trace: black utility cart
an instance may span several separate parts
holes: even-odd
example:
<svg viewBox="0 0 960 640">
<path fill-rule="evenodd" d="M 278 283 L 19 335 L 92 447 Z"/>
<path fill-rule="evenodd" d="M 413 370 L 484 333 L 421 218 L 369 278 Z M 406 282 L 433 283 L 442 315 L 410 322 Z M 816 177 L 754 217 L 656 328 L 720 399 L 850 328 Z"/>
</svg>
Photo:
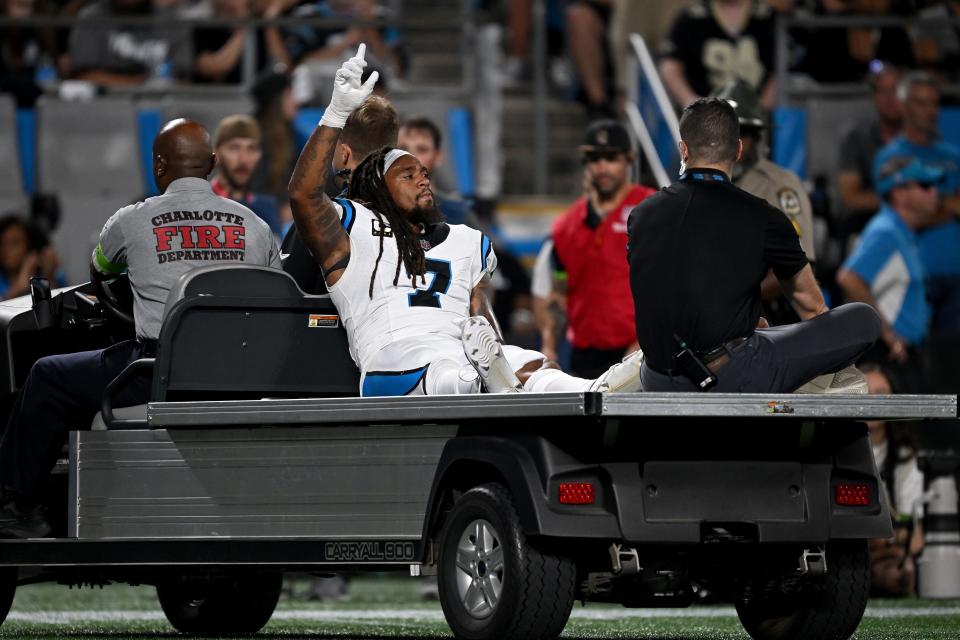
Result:
<svg viewBox="0 0 960 640">
<path fill-rule="evenodd" d="M 153 370 L 153 402 L 135 418 L 115 412 L 109 401 L 126 376 L 105 397 L 104 430 L 72 432 L 63 463 L 50 483 L 50 510 L 63 518 L 54 539 L 0 541 L 0 611 L 6 615 L 17 584 L 50 580 L 68 584 L 155 583 L 160 603 L 172 625 L 183 632 L 242 633 L 259 631 L 275 610 L 283 572 L 397 571 L 437 575 L 444 614 L 458 639 L 554 638 L 562 632 L 575 600 L 621 603 L 629 607 L 685 607 L 704 596 L 734 603 L 745 628 L 755 638 L 849 638 L 861 620 L 869 591 L 867 539 L 891 535 L 890 519 L 862 419 L 956 419 L 956 397 L 691 394 L 535 394 L 356 399 L 357 379 L 335 311 L 327 298 L 302 295 L 285 273 L 252 267 L 217 267 L 192 273 L 171 295 L 155 362 L 135 363 L 130 372 Z M 7 360 L 5 391 L 13 395 L 32 361 L 41 354 L 116 338 L 110 302 L 82 287 L 60 291 L 37 314 L 24 299 L 0 305 Z"/>
</svg>

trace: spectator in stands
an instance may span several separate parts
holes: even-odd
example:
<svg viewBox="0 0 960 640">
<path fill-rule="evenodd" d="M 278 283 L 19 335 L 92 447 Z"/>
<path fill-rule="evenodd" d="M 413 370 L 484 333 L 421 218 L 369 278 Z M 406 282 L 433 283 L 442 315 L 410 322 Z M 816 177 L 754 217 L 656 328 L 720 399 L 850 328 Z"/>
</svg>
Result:
<svg viewBox="0 0 960 640">
<path fill-rule="evenodd" d="M 503 33 L 503 22 L 508 43 L 505 56 L 487 57 L 484 62 L 495 61 L 501 86 L 511 88 L 521 88 L 523 83 L 531 81 L 532 63 L 530 55 L 530 43 L 534 29 L 532 0 L 473 0 L 474 18 L 481 30 L 495 25 L 498 50 Z M 572 71 L 567 52 L 567 21 L 566 10 L 570 2 L 566 0 L 544 0 L 544 22 L 548 75 L 554 86 L 561 90 L 569 90 L 573 84 Z M 619 0 L 609 0 L 611 4 Z"/>
<path fill-rule="evenodd" d="M 903 68 L 911 68 L 915 64 L 912 41 L 903 27 L 870 27 L 858 26 L 849 28 L 828 27 L 812 29 L 799 35 L 799 39 L 804 45 L 805 54 L 800 68 L 819 82 L 860 82 L 867 72 L 872 60 L 884 60 Z M 885 16 L 892 12 L 893 4 L 890 0 L 819 0 L 815 5 L 816 14 L 828 16 Z"/>
<path fill-rule="evenodd" d="M 631 210 L 655 191 L 631 181 L 631 172 L 635 157 L 632 140 L 626 129 L 616 121 L 601 119 L 588 128 L 580 153 L 588 176 L 588 192 L 555 221 L 552 229 L 558 290 L 566 293 L 569 339 L 572 345 L 571 373 L 577 377 L 594 378 L 637 349 L 633 303 L 630 292 L 629 269 L 626 259 L 627 221 Z M 555 351 L 555 344 L 547 347 Z"/>
<path fill-rule="evenodd" d="M 811 263 L 816 261 L 813 232 L 813 218 L 810 200 L 798 176 L 788 169 L 779 166 L 769 160 L 767 142 L 764 135 L 767 123 L 756 93 L 743 79 L 724 85 L 715 95 L 728 100 L 734 107 L 739 120 L 743 150 L 734 170 L 734 184 L 747 192 L 764 199 L 772 205 L 784 212 L 799 234 L 802 249 Z"/>
<path fill-rule="evenodd" d="M 150 0 L 97 0 L 81 11 L 69 39 L 69 67 L 71 77 L 104 86 L 136 85 L 151 79 L 163 81 L 190 78 L 193 62 L 186 30 L 170 23 L 148 24 L 143 23 L 119 24 L 102 22 L 98 18 L 127 16 L 140 18 L 155 14 L 154 7 Z"/>
<path fill-rule="evenodd" d="M 894 536 L 888 539 L 870 540 L 871 570 L 871 591 L 874 596 L 908 596 L 915 594 L 916 580 L 915 559 L 923 549 L 922 509 L 924 477 L 917 464 L 917 446 L 912 435 L 905 427 L 897 426 L 885 421 L 867 421 L 873 453 L 887 497 L 894 525 Z M 864 370 L 870 394 L 892 394 L 893 389 L 889 376 L 884 369 L 869 364 Z"/>
<path fill-rule="evenodd" d="M 771 111 L 775 99 L 773 11 L 767 4 L 750 0 L 697 0 L 681 14 L 674 23 L 669 35 L 662 44 L 659 71 L 668 91 L 677 105 L 683 107 L 734 80 L 743 79 L 760 95 L 763 108 Z"/>
<path fill-rule="evenodd" d="M 34 27 L 5 27 L 0 30 L 0 93 L 11 93 L 15 99 L 18 108 L 32 108 L 42 91 L 35 81 L 36 70 L 42 55 L 52 53 L 52 42 L 50 38 L 43 38 L 44 34 Z M 16 19 L 31 18 L 34 14 L 35 0 L 2 0 L 0 15 L 7 18 Z"/>
<path fill-rule="evenodd" d="M 841 204 L 844 210 L 841 231 L 842 250 L 846 251 L 846 238 L 852 234 L 859 233 L 880 207 L 881 203 L 873 182 L 874 159 L 878 151 L 900 134 L 903 120 L 902 106 L 896 92 L 901 78 L 900 70 L 892 65 L 878 62 L 871 66 L 870 80 L 871 92 L 875 113 L 865 114 L 855 119 L 841 138 L 837 178 L 837 185 Z"/>
<path fill-rule="evenodd" d="M 960 333 L 960 218 L 960 148 L 941 139 L 939 131 L 939 82 L 926 72 L 913 72 L 902 79 L 898 90 L 903 106 L 904 119 L 903 134 L 878 152 L 875 165 L 878 169 L 894 159 L 918 159 L 924 163 L 942 170 L 945 178 L 938 185 L 941 201 L 938 218 L 918 235 L 917 241 L 920 255 L 927 278 L 927 293 L 932 305 L 934 332 L 956 335 Z"/>
<path fill-rule="evenodd" d="M 43 276 L 54 286 L 66 286 L 65 278 L 59 267 L 59 259 L 55 250 L 45 235 L 39 229 L 15 213 L 0 218 L 0 297 L 7 299 L 29 294 L 29 279 L 34 276 Z"/>
<path fill-rule="evenodd" d="M 355 20 L 357 24 L 345 29 L 341 26 L 322 28 L 306 25 L 283 29 L 284 44 L 294 68 L 294 91 L 299 104 L 326 104 L 329 98 L 329 85 L 340 63 L 347 59 L 361 41 L 369 46 L 370 70 L 377 69 L 383 79 L 402 76 L 403 47 L 398 31 L 392 28 L 382 28 L 362 24 L 387 18 L 389 11 L 373 0 L 316 0 L 304 2 L 290 11 L 292 17 L 321 17 L 339 21 Z"/>
<path fill-rule="evenodd" d="M 281 232 L 281 227 L 276 199 L 272 196 L 256 193 L 251 188 L 251 180 L 262 158 L 261 132 L 256 120 L 247 115 L 231 115 L 222 119 L 215 130 L 214 139 L 214 149 L 218 159 L 218 168 L 215 176 L 210 182 L 215 194 L 244 204 L 267 224 L 278 237 Z"/>
<path fill-rule="evenodd" d="M 413 116 L 406 119 L 400 128 L 398 138 L 398 147 L 413 154 L 431 174 L 431 180 L 435 182 L 433 175 L 443 161 L 444 155 L 442 148 L 442 134 L 438 126 L 431 119 L 421 116 Z M 478 222 L 472 214 L 470 203 L 452 194 L 445 194 L 434 189 L 435 203 L 449 224 L 467 224 L 469 216 L 471 226 L 477 227 Z"/>
<path fill-rule="evenodd" d="M 193 71 L 193 81 L 200 83 L 238 84 L 243 81 L 244 51 L 255 44 L 257 55 L 252 72 L 256 74 L 267 65 L 267 56 L 271 56 L 282 64 L 287 61 L 286 52 L 279 39 L 266 37 L 268 32 L 277 33 L 275 27 L 253 31 L 244 25 L 238 24 L 231 26 L 200 26 L 192 28 L 192 43 L 195 60 Z M 219 19 L 245 19 L 253 17 L 252 0 L 212 0 L 209 6 L 211 10 L 208 17 Z M 279 13 L 282 0 L 275 0 L 268 5 L 264 17 L 274 17 Z"/>
<path fill-rule="evenodd" d="M 960 16 L 960 0 L 943 0 L 936 2 L 931 2 L 929 6 L 922 9 L 918 15 L 921 20 L 914 25 L 915 48 L 918 66 L 935 72 L 946 80 L 957 82 L 960 65 L 960 29 L 954 21 Z"/>
<path fill-rule="evenodd" d="M 254 177 L 254 189 L 268 193 L 278 198 L 287 199 L 286 187 L 296 161 L 297 150 L 293 124 L 297 109 L 292 92 L 290 76 L 282 71 L 269 71 L 258 78 L 251 91 L 255 102 L 255 115 L 263 135 L 263 147 L 264 156 Z"/>
<path fill-rule="evenodd" d="M 679 13 L 690 4 L 692 0 L 646 0 L 639 2 L 632 0 L 615 0 L 611 20 L 610 39 L 612 60 L 615 67 L 615 80 L 618 92 L 625 94 L 633 79 L 629 78 L 630 68 L 628 62 L 633 54 L 629 39 L 632 34 L 638 34 L 643 38 L 650 52 L 655 55 L 661 48 L 661 43 Z"/>
<path fill-rule="evenodd" d="M 767 158 L 767 148 L 764 133 L 767 126 L 765 114 L 760 106 L 756 92 L 742 79 L 726 84 L 713 95 L 727 100 L 734 108 L 738 116 L 742 146 L 741 156 L 734 168 L 733 181 L 736 186 L 753 195 L 762 198 L 785 214 L 799 235 L 801 247 L 812 265 L 816 261 L 812 207 L 809 198 L 798 176 L 788 169 L 778 166 Z M 764 316 L 771 325 L 792 324 L 800 320 L 783 294 L 780 284 L 773 271 L 769 270 L 761 285 L 764 302 Z"/>
<path fill-rule="evenodd" d="M 503 73 L 505 81 L 509 84 L 515 84 L 524 76 L 529 74 L 529 56 L 532 15 L 532 0 L 508 0 L 506 21 L 509 32 L 510 42 L 509 52 L 504 62 Z"/>
<path fill-rule="evenodd" d="M 607 33 L 613 4 L 612 0 L 570 0 L 566 9 L 568 52 L 574 63 L 581 88 L 580 96 L 587 109 L 588 118 L 592 120 L 616 117 L 617 113 L 613 92 L 613 70 Z"/>
<path fill-rule="evenodd" d="M 903 364 L 915 358 L 917 349 L 927 338 L 931 314 L 924 283 L 924 268 L 916 243 L 916 232 L 936 220 L 938 203 L 936 185 L 945 175 L 940 168 L 924 164 L 916 158 L 893 158 L 882 165 L 877 175 L 877 189 L 884 201 L 879 212 L 865 228 L 853 253 L 848 257 L 837 276 L 837 280 L 847 300 L 870 304 L 880 313 L 882 328 L 881 338 L 890 360 Z"/>
</svg>

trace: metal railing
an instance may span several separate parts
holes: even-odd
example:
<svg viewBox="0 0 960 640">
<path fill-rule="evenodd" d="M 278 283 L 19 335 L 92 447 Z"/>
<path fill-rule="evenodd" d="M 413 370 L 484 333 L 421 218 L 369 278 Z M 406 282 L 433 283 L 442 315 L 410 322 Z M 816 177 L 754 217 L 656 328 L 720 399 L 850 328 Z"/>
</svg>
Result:
<svg viewBox="0 0 960 640">
<path fill-rule="evenodd" d="M 630 57 L 628 61 L 628 78 L 626 112 L 630 125 L 639 142 L 643 156 L 650 167 L 658 184 L 662 187 L 669 185 L 671 181 L 666 169 L 671 163 L 665 149 L 659 149 L 648 124 L 653 118 L 645 116 L 640 109 L 645 97 L 650 109 L 655 109 L 673 140 L 674 149 L 679 142 L 679 126 L 674 109 L 660 77 L 654 60 L 643 38 L 638 34 L 631 34 L 630 39 Z"/>
<path fill-rule="evenodd" d="M 892 27 L 914 28 L 923 25 L 949 25 L 955 29 L 960 29 L 960 18 L 927 18 L 900 16 L 837 16 L 815 15 L 805 11 L 799 11 L 792 14 L 778 14 L 775 23 L 775 70 L 778 83 L 777 90 L 777 105 L 786 106 L 799 97 L 805 101 L 811 98 L 837 98 L 862 96 L 868 91 L 866 81 L 849 83 L 820 83 L 810 78 L 798 83 L 790 68 L 791 54 L 791 29 L 802 29 L 877 28 Z M 960 95 L 960 85 L 945 84 L 940 88 L 943 95 Z"/>
<path fill-rule="evenodd" d="M 396 28 L 405 33 L 447 30 L 460 32 L 461 79 L 458 86 L 417 86 L 421 90 L 469 94 L 473 89 L 473 59 L 476 53 L 471 46 L 474 23 L 473 9 L 470 0 L 461 0 L 461 11 L 458 19 L 428 18 L 407 19 L 403 17 L 402 0 L 390 0 L 393 16 L 374 20 L 362 20 L 334 17 L 294 17 L 286 16 L 269 19 L 257 17 L 239 18 L 197 17 L 181 17 L 169 14 L 122 16 L 99 16 L 89 19 L 76 16 L 34 16 L 23 18 L 0 17 L 0 35 L 7 30 L 20 28 L 62 30 L 85 24 L 144 27 L 153 26 L 162 29 L 177 29 L 190 32 L 197 28 L 222 28 L 226 29 L 244 27 L 250 30 L 241 62 L 241 81 L 238 85 L 224 84 L 191 88 L 189 84 L 179 84 L 163 87 L 147 84 L 134 87 L 120 87 L 107 89 L 121 93 L 150 93 L 176 91 L 205 93 L 209 92 L 246 91 L 253 85 L 259 71 L 256 65 L 259 44 L 252 32 L 266 28 L 313 27 L 326 30 L 356 27 Z"/>
</svg>

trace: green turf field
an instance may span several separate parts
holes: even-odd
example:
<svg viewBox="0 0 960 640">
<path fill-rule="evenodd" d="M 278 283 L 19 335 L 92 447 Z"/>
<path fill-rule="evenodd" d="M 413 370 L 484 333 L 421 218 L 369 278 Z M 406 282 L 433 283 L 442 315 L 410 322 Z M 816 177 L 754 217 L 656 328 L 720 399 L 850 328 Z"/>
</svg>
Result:
<svg viewBox="0 0 960 640">
<path fill-rule="evenodd" d="M 284 596 L 271 622 L 257 638 L 319 638 L 366 639 L 451 637 L 438 604 L 420 599 L 418 579 L 366 577 L 352 580 L 350 601 L 334 603 L 312 602 L 302 597 Z M 70 638 L 123 640 L 129 638 L 178 637 L 163 617 L 152 588 L 119 585 L 95 589 L 75 589 L 54 585 L 32 585 L 19 589 L 8 619 L 0 629 L 0 636 L 41 639 Z M 683 609 L 630 610 L 612 606 L 593 605 L 575 608 L 563 638 L 639 638 L 653 640 L 720 640 L 745 639 L 732 607 L 714 606 Z M 929 601 L 912 599 L 903 601 L 872 600 L 856 638 L 860 640 L 960 639 L 960 601 Z M 310 585 L 304 580 L 292 583 L 295 593 L 304 594 Z"/>
</svg>

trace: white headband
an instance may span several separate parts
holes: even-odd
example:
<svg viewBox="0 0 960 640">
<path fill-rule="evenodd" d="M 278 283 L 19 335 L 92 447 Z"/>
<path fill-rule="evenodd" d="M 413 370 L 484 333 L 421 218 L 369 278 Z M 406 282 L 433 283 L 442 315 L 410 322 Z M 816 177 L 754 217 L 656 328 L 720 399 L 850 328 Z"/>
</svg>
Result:
<svg viewBox="0 0 960 640">
<path fill-rule="evenodd" d="M 395 148 L 389 151 L 385 157 L 383 170 L 380 176 L 381 180 L 384 177 L 394 163 L 400 158 L 404 156 L 409 156 L 413 157 L 412 154 L 402 149 Z"/>
</svg>

